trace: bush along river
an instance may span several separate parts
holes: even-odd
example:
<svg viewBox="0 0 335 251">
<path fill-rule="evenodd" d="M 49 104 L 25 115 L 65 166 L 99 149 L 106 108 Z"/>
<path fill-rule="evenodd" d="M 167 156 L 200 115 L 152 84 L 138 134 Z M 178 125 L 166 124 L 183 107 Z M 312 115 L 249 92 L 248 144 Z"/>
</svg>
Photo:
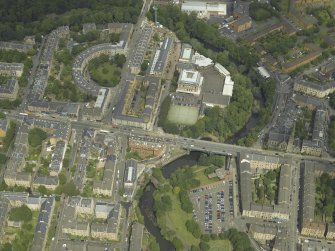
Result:
<svg viewBox="0 0 335 251">
<path fill-rule="evenodd" d="M 258 111 L 254 111 L 252 112 L 250 117 L 244 127 L 238 131 L 231 137 L 225 140 L 225 143 L 230 144 L 237 144 L 238 140 L 247 136 L 250 130 L 254 128 L 257 124 L 260 117 L 260 110 L 264 108 L 265 108 L 265 99 L 263 95 L 261 94 L 257 95 L 254 95 L 254 97 L 259 103 L 259 109 Z"/>
<path fill-rule="evenodd" d="M 156 189 L 152 183 L 148 183 L 144 190 L 143 194 L 140 199 L 140 203 L 139 205 L 141 213 L 144 217 L 144 222 L 145 226 L 150 233 L 156 238 L 156 240 L 160 247 L 160 251 L 171 251 L 175 250 L 173 245 L 170 241 L 165 239 L 161 234 L 160 229 L 157 224 L 157 222 L 154 210 L 153 211 L 154 203 L 153 194 Z M 169 179 L 174 171 L 180 168 L 187 166 L 192 166 L 197 164 L 201 152 L 192 152 L 188 155 L 185 155 L 169 163 L 162 168 L 162 173 L 165 179 Z"/>
</svg>

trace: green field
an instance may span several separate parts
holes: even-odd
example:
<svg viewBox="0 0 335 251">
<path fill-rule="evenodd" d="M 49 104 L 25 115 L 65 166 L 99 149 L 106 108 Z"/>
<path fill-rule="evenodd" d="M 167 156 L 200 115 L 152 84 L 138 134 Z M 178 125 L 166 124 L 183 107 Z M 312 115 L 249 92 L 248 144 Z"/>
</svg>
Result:
<svg viewBox="0 0 335 251">
<path fill-rule="evenodd" d="M 220 180 L 217 178 L 210 179 L 204 174 L 204 170 L 208 167 L 200 167 L 196 166 L 198 167 L 194 168 L 195 179 L 198 179 L 200 182 L 200 186 L 204 186 L 218 181 Z"/>
<path fill-rule="evenodd" d="M 169 110 L 167 118 L 170 122 L 177 124 L 187 125 L 191 125 L 195 124 L 198 118 L 199 110 L 199 108 L 193 107 L 182 106 L 174 105 L 172 104 Z"/>
<path fill-rule="evenodd" d="M 90 73 L 93 80 L 98 84 L 102 86 L 108 87 L 112 87 L 116 86 L 119 82 L 120 80 L 121 70 L 114 64 L 109 63 L 111 62 L 105 62 L 100 65 L 96 68 L 90 69 Z"/>
<path fill-rule="evenodd" d="M 213 240 L 211 241 L 210 242 L 210 247 L 209 251 L 231 251 L 232 249 L 232 248 L 231 244 L 229 240 Z"/>
<path fill-rule="evenodd" d="M 172 211 L 166 213 L 164 218 L 163 219 L 167 228 L 175 232 L 177 237 L 182 241 L 185 247 L 193 245 L 197 245 L 199 244 L 199 240 L 194 237 L 190 232 L 188 232 L 185 225 L 186 221 L 192 219 L 192 214 L 189 214 L 183 211 L 180 206 L 180 202 L 177 196 L 171 192 L 167 194 L 170 196 L 172 203 Z"/>
</svg>

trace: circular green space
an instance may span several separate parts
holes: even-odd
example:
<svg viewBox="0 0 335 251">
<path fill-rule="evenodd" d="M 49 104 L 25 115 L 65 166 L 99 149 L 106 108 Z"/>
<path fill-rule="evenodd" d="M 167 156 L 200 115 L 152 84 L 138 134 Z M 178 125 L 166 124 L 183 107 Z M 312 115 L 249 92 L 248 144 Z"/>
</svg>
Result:
<svg viewBox="0 0 335 251">
<path fill-rule="evenodd" d="M 90 61 L 88 65 L 89 74 L 94 81 L 101 86 L 108 87 L 115 87 L 120 82 L 121 76 L 121 71 L 126 59 L 124 55 L 117 54 L 111 58 L 107 55 L 102 55 Z"/>
</svg>

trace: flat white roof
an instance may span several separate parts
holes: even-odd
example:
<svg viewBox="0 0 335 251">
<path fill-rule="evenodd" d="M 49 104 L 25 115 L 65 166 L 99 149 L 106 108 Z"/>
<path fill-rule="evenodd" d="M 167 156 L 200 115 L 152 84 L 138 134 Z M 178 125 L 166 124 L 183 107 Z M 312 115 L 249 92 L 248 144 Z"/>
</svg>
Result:
<svg viewBox="0 0 335 251">
<path fill-rule="evenodd" d="M 187 1 L 183 3 L 182 2 L 181 10 L 183 11 L 187 11 L 192 12 L 190 11 L 201 12 L 222 12 L 226 13 L 227 5 L 224 3 L 208 3 L 205 1 Z"/>
<path fill-rule="evenodd" d="M 184 69 L 181 74 L 180 81 L 181 82 L 185 82 L 191 84 L 199 84 L 200 74 L 198 71 L 192 70 L 186 70 Z"/>
<path fill-rule="evenodd" d="M 230 73 L 225 67 L 218 63 L 215 64 L 215 69 L 219 71 L 219 73 L 220 73 L 225 76 L 230 76 Z"/>
<path fill-rule="evenodd" d="M 206 2 L 192 1 L 188 1 L 183 3 L 182 2 L 181 10 L 184 11 L 206 11 Z"/>
<path fill-rule="evenodd" d="M 233 92 L 233 85 L 224 85 L 223 92 L 222 90 L 222 95 L 232 96 Z"/>
<path fill-rule="evenodd" d="M 108 90 L 109 89 L 103 88 L 102 87 L 99 91 L 99 93 L 94 106 L 96 108 L 101 108 L 103 103 Z"/>
<path fill-rule="evenodd" d="M 213 61 L 211 59 L 204 56 L 196 52 L 193 56 L 192 58 L 192 62 L 198 66 L 200 67 L 204 67 L 209 66 L 213 64 Z"/>
<path fill-rule="evenodd" d="M 182 54 L 182 59 L 190 59 L 191 57 L 192 52 L 192 48 L 184 48 Z"/>
<path fill-rule="evenodd" d="M 127 181 L 132 181 L 133 167 L 131 166 L 129 166 L 127 176 Z"/>
<path fill-rule="evenodd" d="M 269 72 L 263 67 L 262 66 L 257 68 L 262 77 L 267 78 L 271 77 L 270 76 Z"/>
<path fill-rule="evenodd" d="M 225 79 L 224 85 L 232 85 L 233 87 L 234 83 L 234 82 L 231 78 L 231 76 L 227 76 Z"/>
<path fill-rule="evenodd" d="M 226 13 L 226 4 L 224 3 L 207 3 L 207 11 L 212 12 L 222 12 Z"/>
</svg>

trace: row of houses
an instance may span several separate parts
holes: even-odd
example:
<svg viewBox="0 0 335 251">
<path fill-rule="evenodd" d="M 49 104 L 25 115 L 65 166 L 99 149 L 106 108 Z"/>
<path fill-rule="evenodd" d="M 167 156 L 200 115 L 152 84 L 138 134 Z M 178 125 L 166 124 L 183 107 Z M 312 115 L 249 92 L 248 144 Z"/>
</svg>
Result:
<svg viewBox="0 0 335 251">
<path fill-rule="evenodd" d="M 302 182 L 301 189 L 302 191 L 301 212 L 299 220 L 301 224 L 301 234 L 305 236 L 316 238 L 326 238 L 331 240 L 335 240 L 335 223 L 327 223 L 319 221 L 315 221 L 314 214 L 315 216 L 315 196 L 316 186 L 315 181 L 316 177 L 322 175 L 322 173 L 327 173 L 334 177 L 335 175 L 334 166 L 330 164 L 321 163 L 321 162 L 308 161 L 304 160 L 302 167 Z"/>
<path fill-rule="evenodd" d="M 143 62 L 147 48 L 153 32 L 153 28 L 147 25 L 148 26 L 143 27 L 141 34 L 138 40 L 137 42 L 136 40 L 135 50 L 132 55 L 130 59 L 130 70 L 132 74 L 138 74 L 141 70 L 141 66 Z"/>
<path fill-rule="evenodd" d="M 48 76 L 50 72 L 52 64 L 53 55 L 58 46 L 60 38 L 66 36 L 69 32 L 69 26 L 61 26 L 54 30 L 49 34 L 47 36 L 44 49 L 43 49 L 40 61 L 40 64 L 36 73 L 36 78 L 35 76 L 33 87 L 30 93 L 29 100 L 39 100 L 42 98 L 47 82 Z"/>
<path fill-rule="evenodd" d="M 294 91 L 317 97 L 318 98 L 323 98 L 327 96 L 335 91 L 335 81 L 332 81 L 328 83 L 317 83 L 303 79 L 297 79 L 294 84 Z"/>
<path fill-rule="evenodd" d="M 151 156 L 156 157 L 162 155 L 165 149 L 165 145 L 160 142 L 155 142 L 149 141 L 145 139 L 132 137 L 129 137 L 128 141 L 128 145 L 131 151 L 136 152 L 138 152 L 140 156 L 146 157 L 150 157 Z"/>
<path fill-rule="evenodd" d="M 289 245 L 287 239 L 288 236 L 287 229 L 285 228 L 272 225 L 260 224 L 250 224 L 248 228 L 249 232 L 253 237 L 257 241 L 262 244 L 267 244 L 274 243 L 270 245 L 272 246 L 272 251 L 285 251 L 289 249 Z"/>
<path fill-rule="evenodd" d="M 0 62 L 0 74 L 12 77 L 19 77 L 21 76 L 23 72 L 24 66 L 22 63 L 12 63 Z"/>
<path fill-rule="evenodd" d="M 13 101 L 14 100 L 17 98 L 19 90 L 19 85 L 17 80 L 15 79 L 9 79 L 4 83 L 0 85 L 0 99 L 5 99 Z"/>
<path fill-rule="evenodd" d="M 313 122 L 313 129 L 312 136 L 311 140 L 303 140 L 301 149 L 301 153 L 304 154 L 316 156 L 321 156 L 323 151 L 324 146 L 326 145 L 328 126 L 328 114 L 326 110 L 321 109 L 317 109 L 315 113 L 315 116 Z"/>
<path fill-rule="evenodd" d="M 80 89 L 94 96 L 99 96 L 100 87 L 94 82 L 90 79 L 85 77 L 84 72 L 87 68 L 87 66 L 90 60 L 97 57 L 101 55 L 108 55 L 113 56 L 117 54 L 126 54 L 125 41 L 121 41 L 117 44 L 107 43 L 100 44 L 90 47 L 79 54 L 75 59 L 72 68 L 72 75 L 73 79 Z"/>
<path fill-rule="evenodd" d="M 248 155 L 241 153 L 238 155 L 240 186 L 240 202 L 242 215 L 247 217 L 260 218 L 266 220 L 272 220 L 279 219 L 285 221 L 289 219 L 290 175 L 290 167 L 286 164 L 281 163 L 275 159 L 267 158 L 268 156 L 257 155 L 255 154 Z M 256 204 L 252 199 L 252 179 L 257 171 L 257 168 L 272 170 L 276 165 L 280 170 L 280 178 L 277 203 L 273 205 L 268 205 Z"/>
<path fill-rule="evenodd" d="M 52 102 L 41 100 L 35 100 L 28 102 L 28 111 L 52 116 L 53 117 L 67 117 L 73 119 L 74 119 L 78 118 L 80 110 L 81 110 L 81 104 L 73 103 L 56 102 Z"/>
<path fill-rule="evenodd" d="M 117 161 L 117 159 L 115 155 L 110 155 L 112 156 L 108 156 L 104 166 L 104 170 L 103 179 L 100 181 L 94 181 L 93 184 L 93 193 L 99 195 L 110 196 L 111 198 L 112 194 L 114 181 L 114 172 Z"/>
<path fill-rule="evenodd" d="M 70 133 L 70 128 L 69 124 L 58 122 L 53 122 L 45 120 L 30 118 L 26 118 L 25 122 L 20 125 L 14 142 L 14 148 L 8 161 L 4 176 L 4 180 L 8 186 L 13 186 L 32 187 L 36 189 L 40 186 L 44 186 L 48 189 L 54 190 L 59 185 L 58 175 L 61 171 L 67 145 L 67 141 Z M 48 168 L 50 172 L 50 176 L 46 176 L 36 175 L 34 178 L 30 172 L 24 172 L 24 168 L 26 164 L 25 158 L 28 152 L 28 135 L 29 129 L 34 127 L 41 128 L 50 132 L 51 134 L 50 141 L 55 147 L 51 158 L 51 162 Z"/>
<path fill-rule="evenodd" d="M 2 191 L 4 192 L 0 192 L 0 198 L 5 201 L 9 202 L 10 207 L 19 207 L 25 205 L 34 211 L 39 210 L 39 214 L 36 225 L 32 245 L 32 250 L 44 250 L 46 243 L 48 235 L 49 228 L 55 205 L 55 201 L 54 197 L 45 197 L 30 195 L 29 193 L 19 192 L 8 192 Z M 20 227 L 20 222 L 8 222 L 9 225 L 16 227 Z M 4 220 L 4 218 L 1 219 Z"/>
<path fill-rule="evenodd" d="M 163 41 L 160 46 L 156 51 L 151 65 L 149 74 L 155 76 L 162 77 L 162 76 L 165 71 L 169 56 L 172 50 L 173 40 L 171 37 L 166 37 Z"/>
<path fill-rule="evenodd" d="M 119 125 L 138 127 L 147 130 L 152 130 L 156 115 L 158 107 L 158 103 L 160 96 L 161 84 L 161 80 L 159 77 L 147 76 L 141 82 L 141 78 L 134 76 L 136 75 L 129 74 L 125 82 L 120 95 L 119 100 L 115 108 L 112 120 L 114 124 Z M 145 100 L 144 109 L 138 112 L 138 106 L 137 102 L 133 102 L 138 98 L 139 91 L 138 90 L 141 85 L 147 86 L 147 90 Z"/>
<path fill-rule="evenodd" d="M 10 42 L 0 41 L 0 50 L 14 50 L 18 51 L 25 52 L 25 53 L 33 49 L 33 44 L 24 43 L 14 42 Z"/>
<path fill-rule="evenodd" d="M 90 237 L 95 239 L 116 240 L 118 239 L 118 234 L 119 226 L 120 222 L 121 210 L 120 204 L 100 201 L 96 201 L 92 198 L 74 197 L 69 197 L 64 211 L 61 225 L 62 233 L 71 236 Z M 79 216 L 84 217 L 84 216 L 93 217 L 93 221 L 91 224 L 85 220 L 80 220 Z"/>
</svg>

